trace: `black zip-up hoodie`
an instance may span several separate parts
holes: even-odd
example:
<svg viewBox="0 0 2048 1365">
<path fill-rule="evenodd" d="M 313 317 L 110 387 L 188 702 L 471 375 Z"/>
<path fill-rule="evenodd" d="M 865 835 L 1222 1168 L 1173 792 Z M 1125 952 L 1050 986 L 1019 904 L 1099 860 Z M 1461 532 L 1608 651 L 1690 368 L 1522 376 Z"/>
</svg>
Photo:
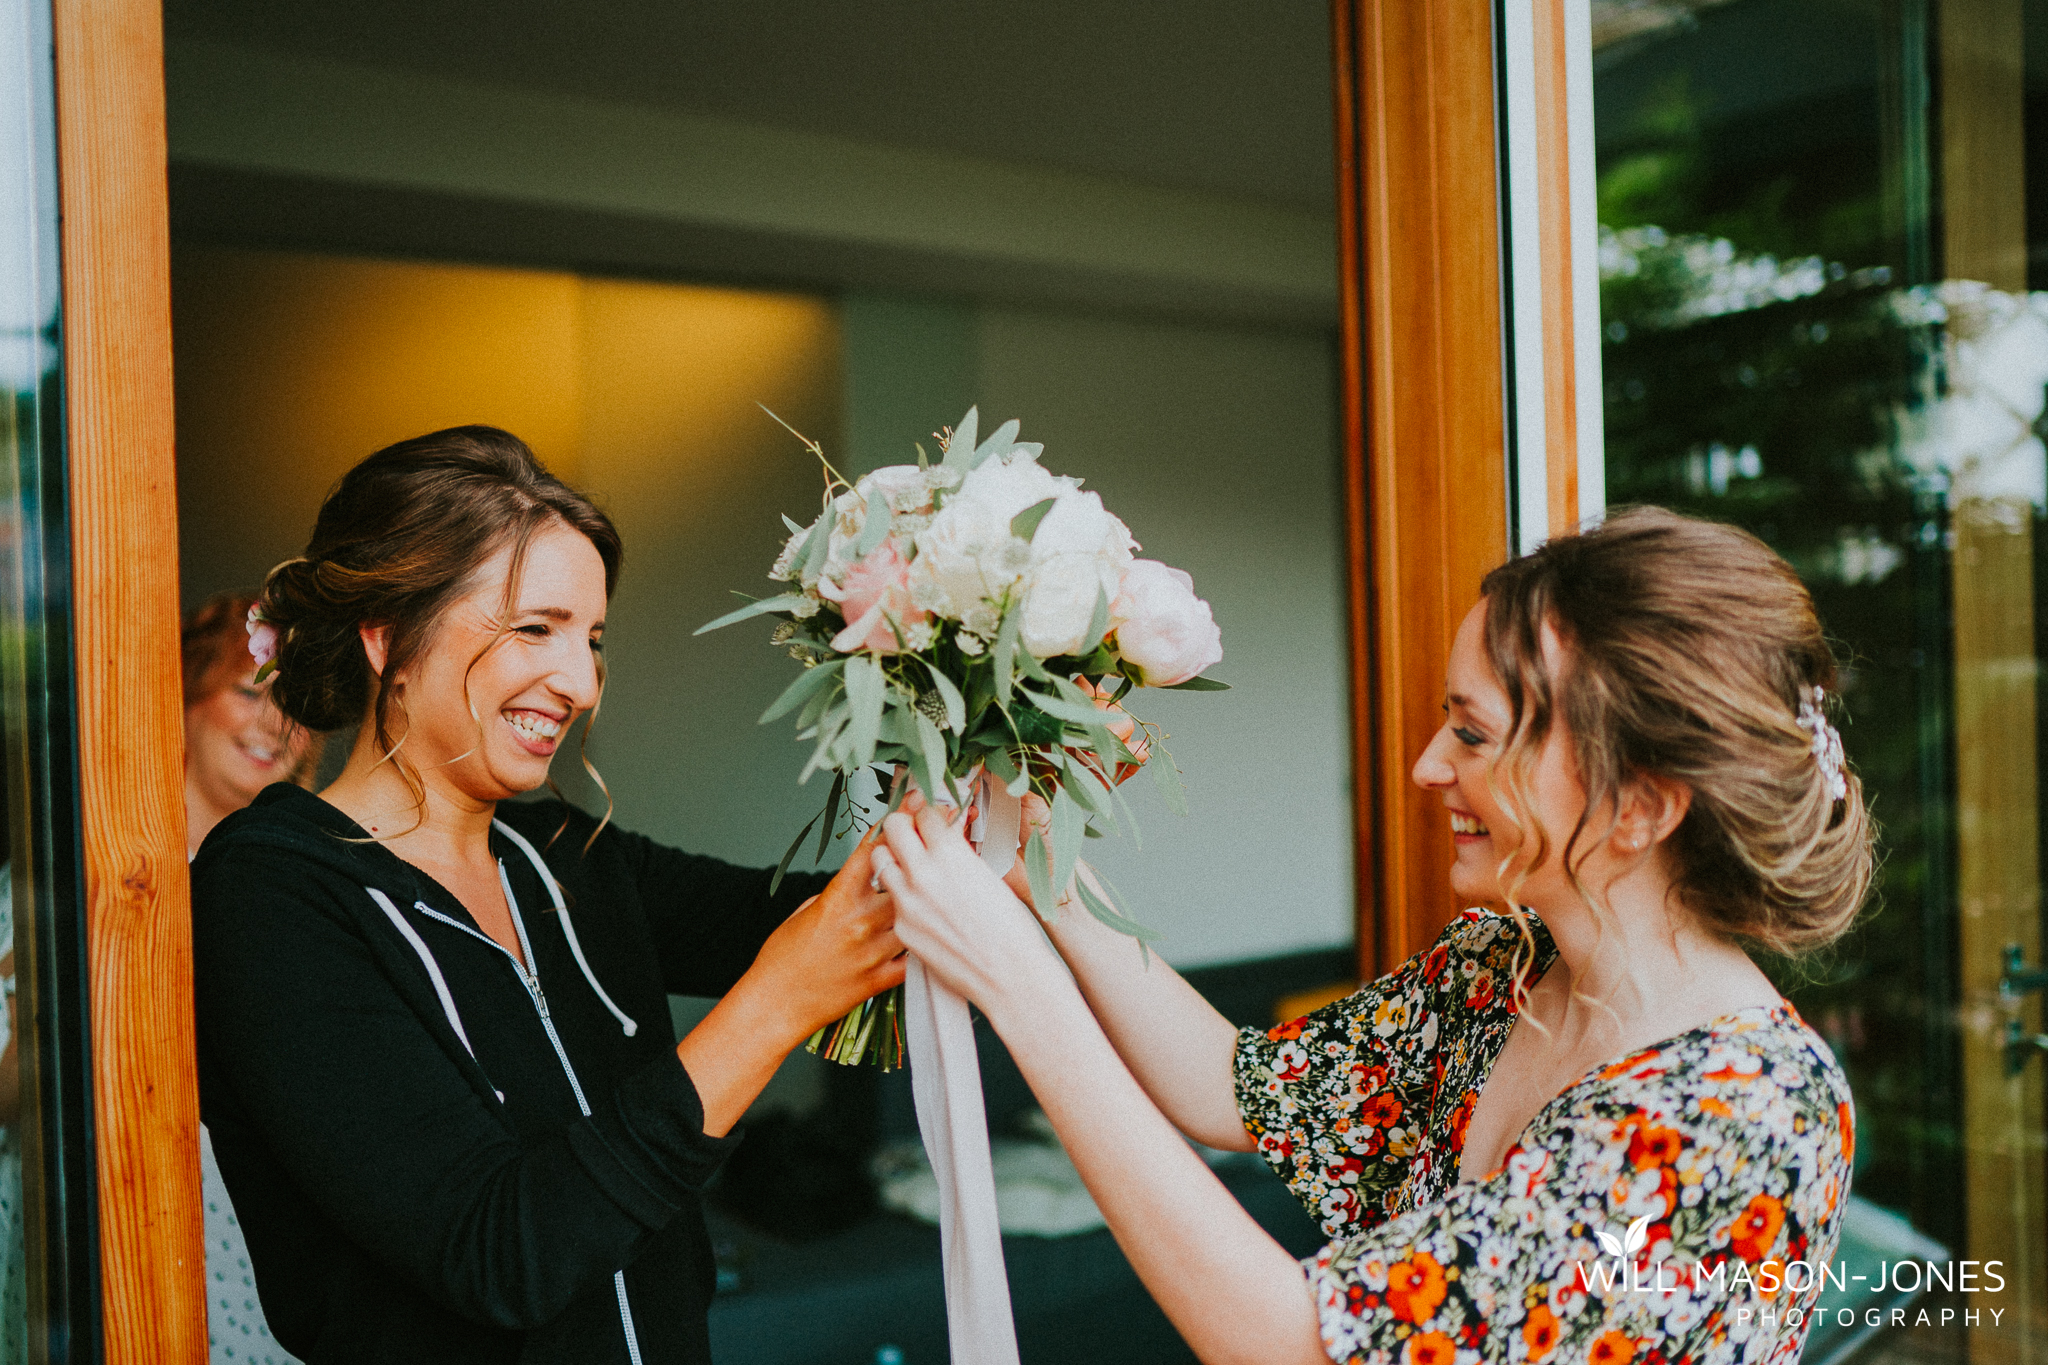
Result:
<svg viewBox="0 0 2048 1365">
<path fill-rule="evenodd" d="M 555 801 L 502 805 L 498 818 L 537 851 L 558 884 L 566 916 L 519 841 L 494 828 L 492 838 L 527 941 L 533 988 L 511 955 L 483 936 L 458 900 L 316 796 L 280 783 L 216 827 L 193 864 L 196 1001 L 202 1113 L 247 1241 L 265 1314 L 279 1343 L 313 1365 L 331 1362 L 620 1362 L 647 1365 L 710 1361 L 706 1315 L 716 1277 L 697 1193 L 738 1139 L 705 1137 L 700 1099 L 676 1053 L 666 994 L 722 995 L 746 969 L 768 935 L 824 878 L 792 875 L 771 899 L 768 871 L 741 869 L 607 827 L 584 854 L 595 821 Z"/>
</svg>

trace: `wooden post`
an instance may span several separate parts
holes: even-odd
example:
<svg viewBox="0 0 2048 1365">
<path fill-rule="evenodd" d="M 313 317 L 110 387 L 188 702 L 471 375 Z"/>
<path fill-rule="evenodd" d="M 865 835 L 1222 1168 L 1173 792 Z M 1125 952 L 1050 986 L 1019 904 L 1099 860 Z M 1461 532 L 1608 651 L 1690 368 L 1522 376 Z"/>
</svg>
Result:
<svg viewBox="0 0 2048 1365">
<path fill-rule="evenodd" d="M 201 1363 L 207 1358 L 188 889 L 185 852 L 162 25 L 159 0 L 53 0 L 72 547 L 72 583 L 83 841 L 88 910 L 103 1325 L 108 1362 Z"/>
<path fill-rule="evenodd" d="M 1506 557 L 1508 538 L 1492 8 L 1485 0 L 1334 0 L 1343 410 L 1351 597 L 1355 807 L 1357 814 L 1360 970 L 1369 979 L 1422 947 L 1457 910 L 1447 881 L 1452 849 L 1447 816 L 1438 799 L 1411 786 L 1408 770 L 1438 725 L 1449 645 L 1487 570 Z"/>
</svg>

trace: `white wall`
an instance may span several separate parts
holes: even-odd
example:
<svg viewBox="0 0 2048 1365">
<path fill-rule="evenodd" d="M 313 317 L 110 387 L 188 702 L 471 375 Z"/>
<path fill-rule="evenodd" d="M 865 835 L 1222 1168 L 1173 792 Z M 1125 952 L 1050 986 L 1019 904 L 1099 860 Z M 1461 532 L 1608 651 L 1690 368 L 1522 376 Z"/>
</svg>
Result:
<svg viewBox="0 0 2048 1365">
<path fill-rule="evenodd" d="M 1189 571 L 1221 626 L 1225 658 L 1212 672 L 1233 684 L 1231 693 L 1136 692 L 1129 705 L 1166 728 L 1189 794 L 1190 818 L 1170 815 L 1142 775 L 1127 788 L 1142 825 L 1143 850 L 1124 840 L 1093 841 L 1088 855 L 1111 875 L 1139 918 L 1167 933 L 1162 953 L 1176 965 L 1198 965 L 1346 943 L 1354 936 L 1342 524 L 1337 448 L 1334 349 L 1326 334 L 1254 331 L 991 309 L 979 314 L 977 341 L 983 425 L 1019 416 L 1025 439 L 1045 442 L 1048 469 L 1081 476 L 1132 529 L 1145 554 Z"/>
</svg>

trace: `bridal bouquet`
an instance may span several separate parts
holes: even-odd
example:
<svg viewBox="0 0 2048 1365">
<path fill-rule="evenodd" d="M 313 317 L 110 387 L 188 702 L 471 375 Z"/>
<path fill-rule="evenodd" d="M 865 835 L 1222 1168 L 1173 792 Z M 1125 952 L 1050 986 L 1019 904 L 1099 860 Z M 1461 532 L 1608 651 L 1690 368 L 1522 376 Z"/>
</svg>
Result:
<svg viewBox="0 0 2048 1365">
<path fill-rule="evenodd" d="M 1013 798 L 1033 791 L 1049 803 L 1051 842 L 1032 832 L 1023 857 L 1034 900 L 1044 913 L 1071 893 L 1097 918 L 1144 943 L 1155 935 L 1130 918 L 1113 886 L 1074 875 L 1081 841 L 1133 822 L 1118 786 L 1141 767 L 1153 775 L 1170 809 L 1186 814 L 1178 774 L 1156 731 L 1117 706 L 1134 686 L 1223 691 L 1227 685 L 1201 676 L 1223 653 L 1212 613 L 1183 571 L 1137 557 L 1131 532 L 1078 479 L 1051 474 L 1038 463 L 1042 445 L 1018 442 L 1014 419 L 978 443 L 978 412 L 970 410 L 955 429 L 939 435 L 942 459 L 880 468 L 849 484 L 809 441 L 827 476 L 823 513 L 807 527 L 784 518 L 791 533 L 769 576 L 789 588 L 711 621 L 698 634 L 757 616 L 780 617 L 772 635 L 805 669 L 762 714 L 762 724 L 795 713 L 800 738 L 815 744 L 800 781 L 824 770 L 835 774 L 824 809 L 800 831 L 776 872 L 776 885 L 814 825 L 822 858 L 855 774 L 880 764 L 891 810 L 903 797 L 905 771 L 923 791 L 967 809 L 995 783 Z M 844 1062 L 901 1063 L 900 995 L 895 990 L 869 1001 L 811 1040 L 810 1049 Z"/>
</svg>

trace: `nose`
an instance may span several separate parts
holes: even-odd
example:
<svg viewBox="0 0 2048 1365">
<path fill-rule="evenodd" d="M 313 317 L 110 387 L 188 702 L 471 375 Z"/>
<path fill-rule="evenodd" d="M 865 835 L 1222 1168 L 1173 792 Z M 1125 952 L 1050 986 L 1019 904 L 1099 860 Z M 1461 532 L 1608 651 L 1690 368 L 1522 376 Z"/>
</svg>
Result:
<svg viewBox="0 0 2048 1365">
<path fill-rule="evenodd" d="M 568 645 L 568 657 L 563 660 L 552 681 L 556 690 L 575 713 L 586 712 L 597 704 L 601 688 L 595 651 L 585 641 Z"/>
<path fill-rule="evenodd" d="M 1449 758 L 1449 746 L 1456 742 L 1447 723 L 1438 729 L 1417 759 L 1411 771 L 1411 779 L 1418 786 L 1426 790 L 1442 790 L 1456 784 L 1456 772 Z"/>
</svg>

